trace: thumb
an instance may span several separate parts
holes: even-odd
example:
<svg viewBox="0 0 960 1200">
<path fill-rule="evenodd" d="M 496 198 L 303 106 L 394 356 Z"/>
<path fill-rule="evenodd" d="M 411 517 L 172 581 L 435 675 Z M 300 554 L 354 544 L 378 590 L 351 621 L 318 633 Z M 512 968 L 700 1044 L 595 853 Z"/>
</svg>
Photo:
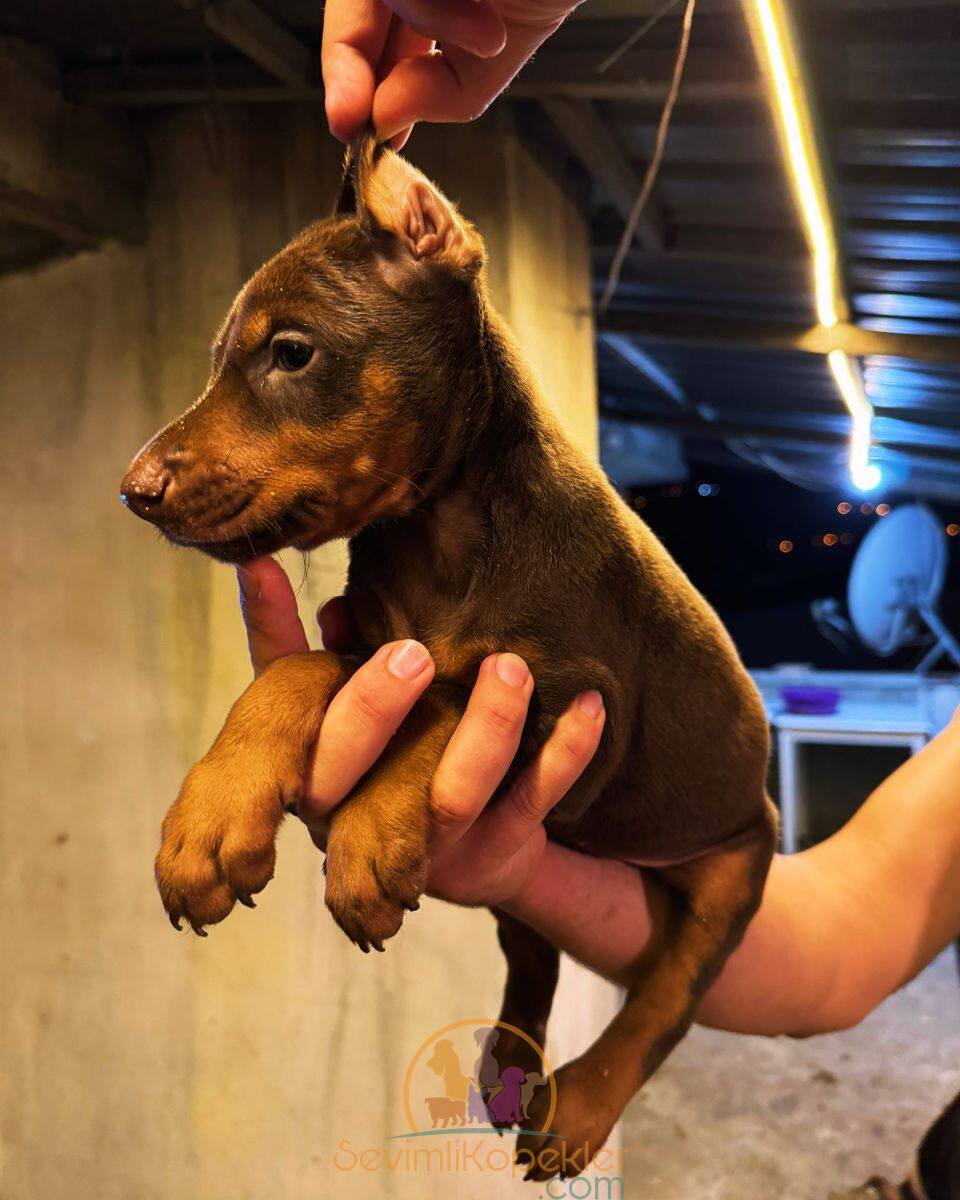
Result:
<svg viewBox="0 0 960 1200">
<path fill-rule="evenodd" d="M 240 590 L 240 606 L 247 632 L 250 655 L 255 674 L 259 674 L 276 659 L 292 654 L 306 652 L 310 648 L 299 616 L 294 592 L 283 568 L 272 559 L 267 557 L 252 560 L 236 569 Z"/>
<path fill-rule="evenodd" d="M 442 49 L 401 58 L 379 84 L 374 94 L 372 116 L 379 138 L 386 141 L 418 122 L 468 122 L 479 116 L 508 85 L 523 65 L 560 22 L 559 18 L 530 26 L 511 29 L 504 49 L 492 57 L 480 57 L 455 44 L 445 44 Z"/>
</svg>

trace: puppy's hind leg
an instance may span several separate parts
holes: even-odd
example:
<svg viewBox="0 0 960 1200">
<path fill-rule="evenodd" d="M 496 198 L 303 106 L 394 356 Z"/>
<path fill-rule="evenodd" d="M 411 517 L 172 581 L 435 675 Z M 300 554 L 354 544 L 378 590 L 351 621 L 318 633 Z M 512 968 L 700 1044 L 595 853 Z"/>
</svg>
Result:
<svg viewBox="0 0 960 1200">
<path fill-rule="evenodd" d="M 528 926 L 501 910 L 493 909 L 498 925 L 498 939 L 507 963 L 507 975 L 499 1021 L 522 1031 L 537 1046 L 537 1050 L 524 1038 L 508 1029 L 499 1028 L 488 1046 L 501 1071 L 510 1066 L 521 1067 L 527 1074 L 543 1072 L 541 1052 L 545 1044 L 546 1028 L 559 975 L 559 952 L 556 947 Z"/>
<path fill-rule="evenodd" d="M 775 813 L 769 803 L 753 828 L 729 846 L 685 864 L 658 872 L 668 887 L 666 913 L 651 944 L 640 958 L 623 1008 L 591 1048 L 557 1072 L 558 1102 L 549 1137 L 524 1132 L 517 1140 L 518 1159 L 529 1163 L 527 1178 L 543 1180 L 560 1173 L 569 1177 L 580 1173 L 603 1144 L 628 1101 L 658 1067 L 690 1027 L 700 1000 L 741 938 L 759 904 L 776 837 Z"/>
</svg>

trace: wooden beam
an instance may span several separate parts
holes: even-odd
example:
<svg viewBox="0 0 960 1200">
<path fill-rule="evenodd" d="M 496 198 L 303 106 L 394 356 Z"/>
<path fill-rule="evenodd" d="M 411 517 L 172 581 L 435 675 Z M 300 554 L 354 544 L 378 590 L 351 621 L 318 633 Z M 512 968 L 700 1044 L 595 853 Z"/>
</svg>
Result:
<svg viewBox="0 0 960 1200">
<path fill-rule="evenodd" d="M 960 337 L 885 333 L 861 328 L 849 322 L 843 322 L 832 328 L 777 325 L 747 321 L 689 316 L 664 316 L 614 310 L 606 314 L 598 326 L 605 331 L 628 334 L 644 342 L 656 342 L 744 352 L 771 351 L 826 355 L 831 349 L 839 349 L 854 357 L 881 355 L 927 362 L 960 364 Z"/>
<path fill-rule="evenodd" d="M 43 232 L 72 248 L 89 248 L 108 238 L 139 241 L 145 232 L 142 202 L 146 171 L 142 150 L 122 117 L 109 117 L 65 101 L 59 91 L 59 78 L 53 54 L 10 38 L 0 42 L 0 92 L 5 98 L 0 110 L 0 211 L 6 221 Z"/>
<path fill-rule="evenodd" d="M 627 221 L 643 183 L 607 126 L 601 120 L 591 102 L 584 100 L 572 100 L 560 97 L 545 97 L 541 102 L 541 107 L 562 136 L 570 150 L 586 169 L 623 221 Z M 662 250 L 665 243 L 663 223 L 652 196 L 637 225 L 637 239 L 647 250 Z"/>
<path fill-rule="evenodd" d="M 202 6 L 203 20 L 211 30 L 273 77 L 292 88 L 308 87 L 317 81 L 319 51 L 306 46 L 271 18 L 251 0 L 215 0 Z M 180 0 L 184 7 L 194 7 L 195 0 Z"/>
</svg>

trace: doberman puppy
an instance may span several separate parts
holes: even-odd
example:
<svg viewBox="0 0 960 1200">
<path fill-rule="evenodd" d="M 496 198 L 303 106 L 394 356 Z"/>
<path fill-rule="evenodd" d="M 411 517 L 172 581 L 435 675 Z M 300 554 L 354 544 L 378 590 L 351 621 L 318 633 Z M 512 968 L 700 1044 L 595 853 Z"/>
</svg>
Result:
<svg viewBox="0 0 960 1200">
<path fill-rule="evenodd" d="M 636 969 L 622 1011 L 584 1054 L 560 1070 L 553 1138 L 521 1134 L 536 1179 L 581 1170 L 604 1141 L 625 1105 L 688 1029 L 699 1002 L 757 908 L 775 842 L 776 816 L 765 792 L 769 735 L 761 701 L 717 617 L 639 518 L 623 504 L 602 473 L 572 446 L 551 415 L 485 290 L 485 248 L 476 230 L 418 170 L 367 135 L 351 147 L 336 213 L 306 229 L 252 277 L 238 295 L 213 344 L 211 377 L 202 397 L 140 450 L 121 486 L 125 503 L 176 543 L 236 563 L 292 545 L 305 551 L 339 536 L 351 539 L 347 597 L 368 652 L 395 638 L 425 642 L 437 665 L 437 677 L 383 755 L 333 817 L 326 850 L 326 902 L 337 922 L 360 947 L 382 949 L 425 888 L 428 794 L 437 762 L 462 714 L 481 661 L 491 652 L 513 650 L 529 663 L 537 684 L 514 770 L 530 760 L 576 693 L 591 687 L 602 692 L 607 716 L 600 747 L 585 774 L 547 819 L 550 837 L 584 852 L 651 865 L 667 886 L 670 910 Z M 190 772 L 164 822 L 155 874 L 167 913 L 201 931 L 265 886 L 274 872 L 274 838 L 285 811 L 293 808 L 326 705 L 356 664 L 319 651 L 276 661 L 236 702 L 211 750 Z M 502 1018 L 542 1041 L 557 976 L 558 951 L 535 932 L 498 913 L 508 970 Z M 549 1145 L 551 1161 L 531 1160 Z"/>
</svg>

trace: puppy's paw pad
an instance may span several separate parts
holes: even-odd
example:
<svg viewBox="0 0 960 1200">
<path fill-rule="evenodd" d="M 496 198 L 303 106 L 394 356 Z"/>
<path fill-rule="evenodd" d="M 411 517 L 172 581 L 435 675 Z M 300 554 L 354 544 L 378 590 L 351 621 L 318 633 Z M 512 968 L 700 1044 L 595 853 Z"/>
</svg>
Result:
<svg viewBox="0 0 960 1200">
<path fill-rule="evenodd" d="M 417 847 L 408 846 L 400 842 L 382 844 L 372 855 L 370 865 L 380 889 L 385 898 L 409 911 L 416 911 L 419 907 L 419 899 L 426 887 L 426 859 Z"/>
<path fill-rule="evenodd" d="M 348 803 L 331 824 L 327 845 L 326 872 L 327 878 L 326 903 L 339 926 L 362 950 L 383 949 L 383 943 L 399 931 L 405 911 L 417 909 L 426 881 L 426 860 L 421 841 L 409 836 L 386 837 L 361 807 L 351 807 Z"/>
<path fill-rule="evenodd" d="M 351 867 L 328 853 L 327 870 L 326 904 L 340 928 L 366 953 L 371 947 L 382 952 L 384 942 L 395 935 L 401 927 L 405 910 L 404 905 L 384 894 L 372 867 Z"/>
</svg>

